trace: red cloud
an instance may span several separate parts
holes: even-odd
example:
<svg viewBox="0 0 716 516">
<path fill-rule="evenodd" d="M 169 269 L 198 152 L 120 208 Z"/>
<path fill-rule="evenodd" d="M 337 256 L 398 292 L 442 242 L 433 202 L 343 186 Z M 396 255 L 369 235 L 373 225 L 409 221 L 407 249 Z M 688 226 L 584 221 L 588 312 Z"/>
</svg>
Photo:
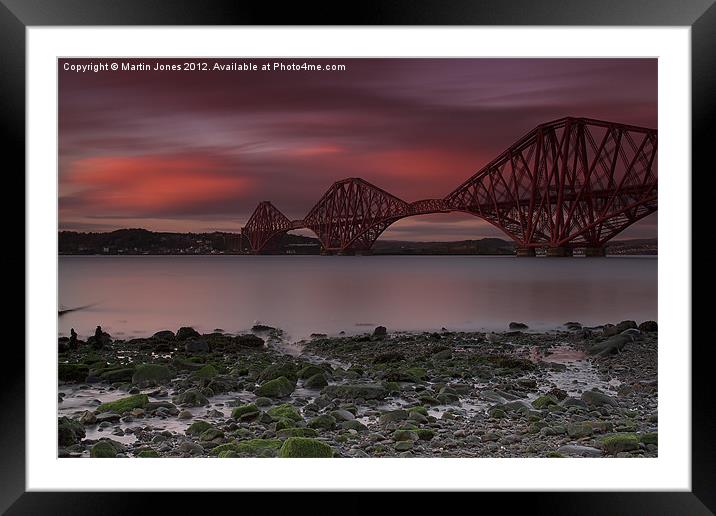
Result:
<svg viewBox="0 0 716 516">
<path fill-rule="evenodd" d="M 250 188 L 250 179 L 236 175 L 232 162 L 211 157 L 187 155 L 166 156 L 147 155 L 143 156 L 106 156 L 81 159 L 71 163 L 65 183 L 81 190 L 75 197 L 80 199 L 82 204 L 89 208 L 100 208 L 103 214 L 110 212 L 126 215 L 133 212 L 154 213 L 217 201 L 231 199 L 246 193 Z"/>
</svg>

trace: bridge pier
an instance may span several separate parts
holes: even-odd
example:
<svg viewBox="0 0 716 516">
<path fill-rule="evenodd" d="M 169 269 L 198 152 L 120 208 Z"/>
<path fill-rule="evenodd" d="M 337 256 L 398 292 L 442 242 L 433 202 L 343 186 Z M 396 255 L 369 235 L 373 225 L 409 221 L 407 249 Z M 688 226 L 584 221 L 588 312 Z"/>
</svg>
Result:
<svg viewBox="0 0 716 516">
<path fill-rule="evenodd" d="M 516 249 L 516 256 L 519 257 L 534 257 L 536 256 L 536 252 L 535 248 L 527 247 L 519 247 L 517 248 Z"/>
<path fill-rule="evenodd" d="M 605 257 L 606 255 L 606 251 L 605 247 L 587 247 L 584 251 L 585 257 Z"/>
<path fill-rule="evenodd" d="M 569 257 L 573 256 L 573 252 L 572 248 L 568 247 L 549 247 L 546 251 L 546 256 L 551 257 Z"/>
</svg>

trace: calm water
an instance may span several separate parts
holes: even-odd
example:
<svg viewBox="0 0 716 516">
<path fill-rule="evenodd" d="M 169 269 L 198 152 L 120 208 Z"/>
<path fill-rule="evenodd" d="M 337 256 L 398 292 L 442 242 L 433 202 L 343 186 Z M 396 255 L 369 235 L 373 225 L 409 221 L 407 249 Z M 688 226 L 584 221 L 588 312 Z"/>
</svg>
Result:
<svg viewBox="0 0 716 516">
<path fill-rule="evenodd" d="M 242 332 L 259 322 L 283 328 L 295 340 L 313 333 L 364 332 L 381 323 L 391 330 L 477 329 L 504 330 L 510 321 L 526 322 L 533 329 L 552 329 L 569 320 L 591 325 L 630 319 L 640 321 L 657 318 L 657 259 L 653 257 L 564 258 L 535 258 L 456 256 L 373 256 L 369 257 L 315 256 L 63 256 L 59 258 L 59 308 L 93 305 L 88 308 L 59 317 L 59 333 L 65 336 L 73 326 L 82 338 L 90 335 L 98 324 L 116 338 L 129 338 L 189 325 L 204 333 L 219 327 L 228 332 Z"/>
</svg>

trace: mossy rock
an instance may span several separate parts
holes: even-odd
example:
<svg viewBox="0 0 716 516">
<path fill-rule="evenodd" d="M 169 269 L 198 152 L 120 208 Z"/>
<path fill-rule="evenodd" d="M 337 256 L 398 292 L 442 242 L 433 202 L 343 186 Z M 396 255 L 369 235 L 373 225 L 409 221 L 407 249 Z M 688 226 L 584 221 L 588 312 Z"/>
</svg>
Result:
<svg viewBox="0 0 716 516">
<path fill-rule="evenodd" d="M 238 453 L 236 452 L 237 442 L 230 442 L 228 443 L 222 444 L 213 448 L 209 451 L 209 455 L 216 456 L 221 456 L 221 454 L 230 451 L 234 453 Z"/>
<path fill-rule="evenodd" d="M 189 435 L 199 435 L 213 426 L 209 423 L 202 420 L 195 420 L 184 432 Z"/>
<path fill-rule="evenodd" d="M 192 378 L 197 379 L 209 379 L 213 378 L 219 374 L 218 370 L 211 364 L 207 364 L 192 373 Z"/>
<path fill-rule="evenodd" d="M 270 365 L 261 372 L 258 378 L 259 382 L 266 382 L 284 377 L 294 383 L 296 382 L 298 378 L 296 365 L 292 363 L 287 362 L 283 363 Z"/>
<path fill-rule="evenodd" d="M 176 334 L 176 340 L 182 341 L 191 338 L 198 338 L 202 336 L 195 330 L 191 327 L 181 327 Z"/>
<path fill-rule="evenodd" d="M 222 439 L 224 436 L 224 432 L 214 427 L 210 427 L 202 432 L 199 437 L 200 441 L 204 441 L 205 442 L 209 441 L 213 441 L 217 439 Z"/>
<path fill-rule="evenodd" d="M 379 417 L 379 422 L 381 425 L 385 425 L 389 423 L 407 420 L 409 415 L 408 411 L 401 409 L 394 410 L 382 413 Z"/>
<path fill-rule="evenodd" d="M 99 441 L 91 447 L 90 452 L 90 457 L 95 458 L 115 458 L 117 454 L 117 450 L 112 444 L 107 441 Z"/>
<path fill-rule="evenodd" d="M 275 456 L 278 450 L 282 446 L 282 441 L 278 439 L 251 439 L 236 443 L 235 448 L 236 452 L 243 454 L 246 454 L 257 457 L 266 456 L 271 457 Z"/>
<path fill-rule="evenodd" d="M 415 441 L 419 439 L 418 435 L 415 431 L 406 429 L 404 430 L 396 430 L 392 436 L 394 441 Z"/>
<path fill-rule="evenodd" d="M 298 410 L 293 406 L 289 404 L 283 404 L 273 407 L 266 412 L 275 419 L 288 419 L 294 421 L 301 421 L 303 418 Z"/>
<path fill-rule="evenodd" d="M 325 374 L 326 370 L 321 367 L 311 364 L 309 364 L 298 371 L 297 376 L 299 379 L 306 380 L 315 375 L 320 374 Z"/>
<path fill-rule="evenodd" d="M 290 396 L 295 389 L 295 384 L 285 376 L 281 376 L 271 380 L 263 384 L 255 391 L 258 396 L 263 396 L 271 398 L 281 398 Z"/>
<path fill-rule="evenodd" d="M 87 377 L 89 373 L 89 366 L 85 364 L 76 364 L 60 363 L 58 366 L 58 380 L 65 382 L 83 382 Z"/>
<path fill-rule="evenodd" d="M 327 414 L 323 414 L 313 418 L 309 420 L 307 424 L 309 428 L 329 430 L 335 429 L 337 421 L 334 417 Z"/>
<path fill-rule="evenodd" d="M 639 436 L 635 434 L 626 433 L 624 434 L 615 434 L 604 437 L 600 441 L 605 452 L 612 454 L 631 451 L 638 449 L 640 441 Z"/>
<path fill-rule="evenodd" d="M 79 422 L 63 416 L 58 418 L 58 445 L 64 447 L 79 443 L 86 435 L 83 424 Z"/>
<path fill-rule="evenodd" d="M 118 414 L 122 414 L 136 408 L 145 408 L 149 402 L 147 394 L 138 394 L 102 404 L 97 407 L 96 411 L 100 413 L 105 412 L 113 412 Z"/>
<path fill-rule="evenodd" d="M 187 390 L 179 395 L 173 398 L 174 402 L 180 405 L 192 407 L 205 406 L 208 404 L 208 398 L 197 389 L 193 388 Z"/>
<path fill-rule="evenodd" d="M 321 372 L 312 376 L 306 380 L 305 379 L 304 386 L 308 389 L 319 389 L 324 387 L 328 385 L 328 381 L 324 373 Z"/>
<path fill-rule="evenodd" d="M 643 444 L 649 444 L 658 445 L 658 433 L 656 432 L 649 432 L 651 433 L 646 433 L 640 436 L 640 439 Z"/>
<path fill-rule="evenodd" d="M 369 430 L 364 424 L 359 421 L 354 419 L 355 420 L 344 421 L 340 423 L 340 427 L 345 430 L 354 430 L 358 432 L 365 432 Z"/>
<path fill-rule="evenodd" d="M 532 403 L 533 407 L 539 410 L 544 409 L 552 405 L 559 405 L 558 400 L 554 396 L 548 395 L 542 395 L 535 399 Z"/>
<path fill-rule="evenodd" d="M 423 406 L 414 406 L 416 407 L 411 407 L 406 410 L 410 413 L 415 412 L 426 417 L 428 416 L 428 409 Z"/>
<path fill-rule="evenodd" d="M 141 364 L 136 369 L 131 379 L 132 383 L 145 386 L 154 385 L 160 385 L 170 380 L 174 375 L 172 371 L 167 367 L 159 364 Z"/>
<path fill-rule="evenodd" d="M 496 419 L 499 419 L 507 417 L 507 416 L 506 412 L 501 408 L 497 407 L 495 408 L 491 408 L 488 412 L 489 416 Z"/>
<path fill-rule="evenodd" d="M 150 449 L 151 450 L 143 450 L 139 452 L 136 456 L 140 458 L 159 458 L 160 456 L 158 452 Z"/>
<path fill-rule="evenodd" d="M 317 437 L 318 433 L 315 429 L 309 428 L 287 428 L 277 431 L 277 437 L 281 439 L 286 439 L 292 437 L 301 437 L 308 438 Z"/>
<path fill-rule="evenodd" d="M 546 454 L 546 457 L 551 458 L 566 458 L 564 457 L 566 456 L 561 453 L 555 451 L 551 451 Z"/>
<path fill-rule="evenodd" d="M 132 368 L 122 368 L 118 369 L 115 369 L 102 372 L 98 377 L 102 380 L 110 383 L 119 382 L 128 382 L 132 381 L 133 375 L 136 369 Z"/>
<path fill-rule="evenodd" d="M 431 440 L 435 437 L 436 433 L 434 430 L 430 429 L 417 429 L 413 431 L 418 435 L 418 439 L 427 441 Z"/>
<path fill-rule="evenodd" d="M 222 453 L 230 452 L 237 455 L 230 455 L 233 456 L 246 455 L 254 457 L 275 457 L 279 448 L 281 447 L 282 441 L 277 439 L 248 439 L 250 440 L 237 441 L 224 444 L 215 447 L 208 452 L 213 456 L 221 456 Z"/>
<path fill-rule="evenodd" d="M 253 419 L 259 416 L 260 412 L 258 408 L 255 404 L 247 404 L 234 408 L 232 411 L 231 416 L 233 419 L 242 420 Z"/>
<path fill-rule="evenodd" d="M 331 447 L 325 443 L 315 439 L 300 437 L 289 437 L 282 445 L 279 452 L 279 457 L 284 458 L 329 458 L 333 457 L 333 451 Z"/>
<path fill-rule="evenodd" d="M 218 453 L 218 457 L 221 458 L 237 458 L 241 456 L 236 451 L 232 449 L 227 449 L 229 450 L 224 450 Z"/>
</svg>

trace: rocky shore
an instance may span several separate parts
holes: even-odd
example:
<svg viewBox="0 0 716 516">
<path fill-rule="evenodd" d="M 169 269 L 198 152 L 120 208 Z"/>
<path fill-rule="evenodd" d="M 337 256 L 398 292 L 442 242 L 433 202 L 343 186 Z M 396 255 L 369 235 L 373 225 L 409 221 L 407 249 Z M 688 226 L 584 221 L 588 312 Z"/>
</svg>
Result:
<svg viewBox="0 0 716 516">
<path fill-rule="evenodd" d="M 98 326 L 93 336 L 82 342 L 75 333 L 59 339 L 58 452 L 59 457 L 613 457 L 656 457 L 658 452 L 657 415 L 657 324 L 627 321 L 588 329 L 573 321 L 552 332 L 534 333 L 522 323 L 513 323 L 502 333 L 436 331 L 431 333 L 390 332 L 383 326 L 363 335 L 330 337 L 319 334 L 290 346 L 279 329 L 257 324 L 248 335 L 232 335 L 219 330 L 203 335 L 188 327 L 129 340 L 115 340 Z"/>
</svg>

